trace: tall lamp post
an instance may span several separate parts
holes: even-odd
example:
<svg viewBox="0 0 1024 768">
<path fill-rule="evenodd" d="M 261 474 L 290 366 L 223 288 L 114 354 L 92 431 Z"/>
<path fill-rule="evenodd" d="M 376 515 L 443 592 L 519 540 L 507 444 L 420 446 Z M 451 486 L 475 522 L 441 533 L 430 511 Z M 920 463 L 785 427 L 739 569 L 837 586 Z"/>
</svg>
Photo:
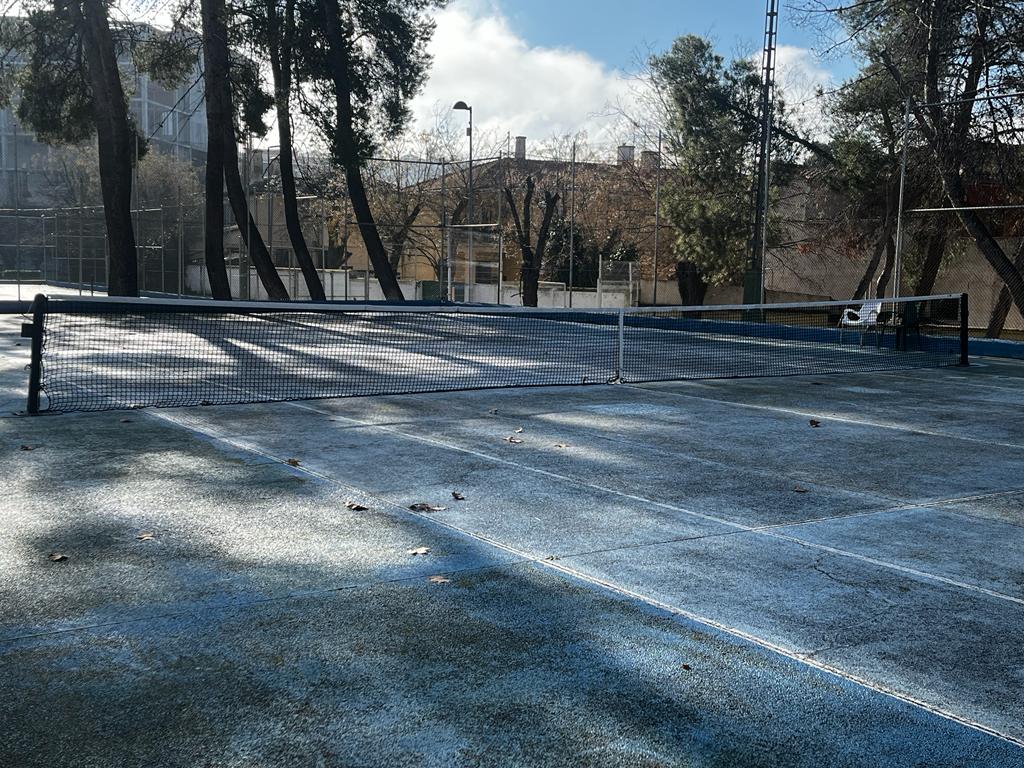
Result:
<svg viewBox="0 0 1024 768">
<path fill-rule="evenodd" d="M 467 135 L 469 139 L 468 192 L 467 213 L 468 236 L 467 259 L 466 292 L 464 300 L 471 301 L 472 286 L 475 282 L 473 274 L 473 144 L 473 112 L 472 107 L 460 99 L 453 106 L 453 110 L 469 111 L 469 124 L 467 130 Z"/>
</svg>

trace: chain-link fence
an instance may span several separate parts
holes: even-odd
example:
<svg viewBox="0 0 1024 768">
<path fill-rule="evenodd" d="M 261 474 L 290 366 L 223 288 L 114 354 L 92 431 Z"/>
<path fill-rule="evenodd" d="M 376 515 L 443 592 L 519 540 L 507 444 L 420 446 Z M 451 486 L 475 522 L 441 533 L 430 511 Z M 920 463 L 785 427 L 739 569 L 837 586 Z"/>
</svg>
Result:
<svg viewBox="0 0 1024 768">
<path fill-rule="evenodd" d="M 580 145 L 529 153 L 521 143 L 514 152 L 500 151 L 472 162 L 408 157 L 370 160 L 363 173 L 370 207 L 388 259 L 408 299 L 511 304 L 524 303 L 525 281 L 535 277 L 537 302 L 541 306 L 589 307 L 742 303 L 742 276 L 724 274 L 711 281 L 679 246 L 667 193 L 686 180 L 654 151 L 624 146 L 602 149 Z M 898 229 L 892 212 L 850 212 L 849 201 L 810 167 L 795 169 L 772 196 L 772 230 L 763 270 L 766 302 L 862 298 L 968 292 L 971 296 L 973 333 L 1015 338 L 1024 337 L 1024 319 L 1006 298 L 1003 283 L 955 213 L 941 210 L 942 196 L 935 197 L 934 165 L 916 142 L 908 153 L 908 190 Z M 39 279 L 101 292 L 105 287 L 107 259 L 102 210 L 94 206 L 6 211 L 0 217 L 0 270 L 5 279 Z M 329 300 L 372 300 L 384 298 L 376 274 L 342 178 L 333 170 L 301 165 L 298 208 L 302 234 Z M 201 200 L 191 199 L 141 207 L 135 213 L 140 290 L 147 293 L 200 297 L 211 295 L 203 254 L 204 213 Z M 278 175 L 272 158 L 247 171 L 250 214 L 291 297 L 301 299 L 310 296 L 289 235 Z M 1012 189 L 993 183 L 968 190 L 974 205 L 1004 206 L 979 212 L 1006 254 L 1019 259 L 1024 237 L 1022 210 L 1006 208 Z M 246 235 L 233 220 L 226 202 L 225 257 L 233 297 L 258 300 L 267 298 L 251 260 Z M 739 253 L 732 260 L 744 265 L 748 254 Z M 897 259 L 896 230 L 901 234 Z"/>
</svg>

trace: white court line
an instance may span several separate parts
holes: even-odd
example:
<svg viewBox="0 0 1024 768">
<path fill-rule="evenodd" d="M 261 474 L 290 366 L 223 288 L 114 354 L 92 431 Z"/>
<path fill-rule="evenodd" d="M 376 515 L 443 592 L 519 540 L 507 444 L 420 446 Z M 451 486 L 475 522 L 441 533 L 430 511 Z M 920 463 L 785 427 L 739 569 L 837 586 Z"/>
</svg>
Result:
<svg viewBox="0 0 1024 768">
<path fill-rule="evenodd" d="M 409 433 L 393 427 L 364 422 L 304 403 L 290 402 L 283 404 L 368 428 L 378 430 L 427 444 L 470 455 L 577 486 L 667 510 L 724 526 L 739 532 L 765 536 L 870 564 L 900 573 L 931 581 L 966 591 L 973 592 L 1014 604 L 1024 606 L 1024 599 L 936 574 L 873 558 L 853 552 L 806 541 L 766 528 L 750 526 L 727 519 L 601 485 L 451 443 L 435 438 Z M 153 414 L 187 427 L 191 423 L 197 430 L 203 422 L 178 420 L 163 414 Z M 218 438 L 230 443 L 233 439 L 218 432 Z M 920 508 L 923 504 L 910 504 L 907 508 Z M 260 453 L 276 460 L 281 461 L 279 457 Z M 247 445 L 237 440 L 237 445 Z M 656 542 L 646 546 L 656 546 Z"/>
<path fill-rule="evenodd" d="M 1015 449 L 1024 449 L 1024 444 L 988 440 L 934 430 L 923 429 L 892 423 L 834 415 L 826 415 L 819 411 L 811 411 L 785 407 L 741 402 L 680 392 L 653 385 L 658 383 L 669 384 L 689 383 L 687 382 L 646 382 L 648 383 L 625 384 L 619 385 L 672 397 L 701 400 L 740 408 L 783 413 L 862 426 L 867 426 L 934 437 L 940 437 L 962 441 Z"/>
<path fill-rule="evenodd" d="M 175 418 L 172 413 L 147 411 L 147 414 L 243 451 L 276 461 L 296 472 L 307 474 L 337 487 L 375 499 L 401 513 L 433 524 L 447 530 L 488 544 L 517 557 L 521 560 L 553 570 L 587 585 L 614 593 L 666 613 L 721 632 L 836 677 L 840 678 L 948 720 L 1024 748 L 1024 741 L 985 724 L 946 710 L 910 695 L 877 683 L 816 659 L 812 655 L 792 649 L 724 623 L 590 575 L 559 562 L 540 558 L 510 545 L 422 513 L 416 513 L 397 503 L 356 488 L 327 475 L 301 466 L 293 467 L 283 458 L 247 442 L 226 435 L 214 427 L 192 420 Z M 463 452 L 518 467 L 555 478 L 578 482 L 544 470 L 540 470 L 479 452 L 452 447 Z M 299 403 L 285 403 L 333 418 L 339 416 Z M 388 428 L 366 425 L 414 439 L 422 438 Z M 439 441 L 423 438 L 424 442 L 450 447 Z M 618 495 L 643 500 L 643 498 L 620 493 Z M 679 509 L 689 514 L 702 515 Z M 674 508 L 670 505 L 657 505 Z"/>
</svg>

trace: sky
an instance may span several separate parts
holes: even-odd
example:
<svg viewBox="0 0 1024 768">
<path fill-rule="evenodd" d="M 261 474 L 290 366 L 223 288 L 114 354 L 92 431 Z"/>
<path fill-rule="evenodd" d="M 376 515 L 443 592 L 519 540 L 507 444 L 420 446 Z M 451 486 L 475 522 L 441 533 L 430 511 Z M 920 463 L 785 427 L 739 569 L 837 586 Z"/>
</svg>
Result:
<svg viewBox="0 0 1024 768">
<path fill-rule="evenodd" d="M 429 79 L 413 103 L 414 129 L 430 129 L 457 99 L 472 104 L 478 133 L 525 135 L 531 140 L 584 132 L 594 141 L 613 140 L 615 132 L 607 107 L 616 102 L 629 103 L 639 62 L 652 52 L 664 52 L 678 35 L 693 33 L 710 37 L 725 57 L 753 55 L 759 58 L 764 34 L 764 0 L 506 0 L 454 0 L 436 15 L 437 28 L 430 47 L 434 60 Z M 809 111 L 813 105 L 804 106 L 815 86 L 828 86 L 851 74 L 853 66 L 848 57 L 820 57 L 816 51 L 828 47 L 820 32 L 801 25 L 783 1 L 779 25 L 778 81 L 790 101 Z"/>
</svg>

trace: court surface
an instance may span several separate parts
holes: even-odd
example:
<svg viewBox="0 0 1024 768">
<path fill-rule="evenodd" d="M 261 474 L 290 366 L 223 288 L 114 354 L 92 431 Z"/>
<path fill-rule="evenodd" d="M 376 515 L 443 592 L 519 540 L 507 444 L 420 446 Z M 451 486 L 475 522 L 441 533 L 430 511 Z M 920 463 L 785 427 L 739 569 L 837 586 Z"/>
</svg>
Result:
<svg viewBox="0 0 1024 768">
<path fill-rule="evenodd" d="M 28 346 L 16 336 L 20 317 L 0 319 L 0 435 L 4 484 L 0 504 L 0 763 L 5 766 L 445 766 L 453 765 L 794 766 L 1024 766 L 1024 365 L 988 360 L 960 369 L 588 387 L 509 389 L 283 403 L 21 417 Z"/>
</svg>

